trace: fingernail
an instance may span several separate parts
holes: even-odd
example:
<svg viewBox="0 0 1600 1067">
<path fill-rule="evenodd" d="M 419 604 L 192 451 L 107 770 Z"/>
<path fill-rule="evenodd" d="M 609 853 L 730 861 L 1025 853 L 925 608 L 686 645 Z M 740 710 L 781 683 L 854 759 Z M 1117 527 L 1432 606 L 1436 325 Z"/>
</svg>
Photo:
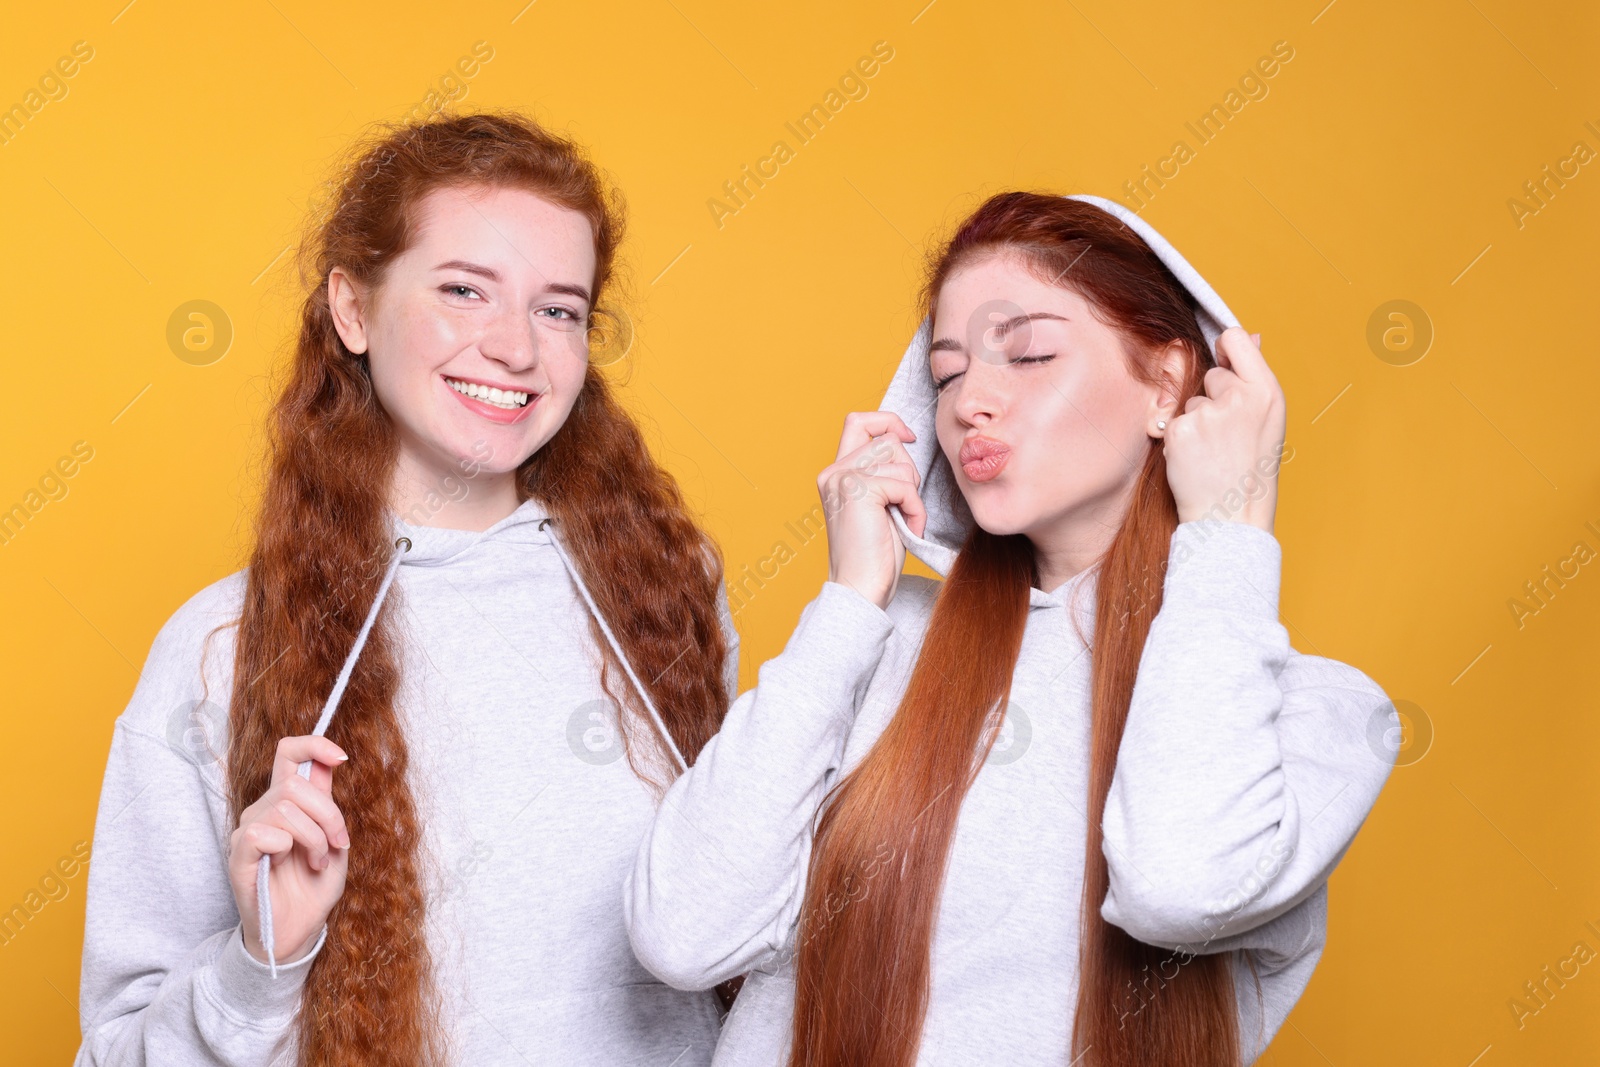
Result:
<svg viewBox="0 0 1600 1067">
<path fill-rule="evenodd" d="M 337 758 L 341 761 L 347 761 L 349 758 L 348 754 L 339 749 Z"/>
</svg>

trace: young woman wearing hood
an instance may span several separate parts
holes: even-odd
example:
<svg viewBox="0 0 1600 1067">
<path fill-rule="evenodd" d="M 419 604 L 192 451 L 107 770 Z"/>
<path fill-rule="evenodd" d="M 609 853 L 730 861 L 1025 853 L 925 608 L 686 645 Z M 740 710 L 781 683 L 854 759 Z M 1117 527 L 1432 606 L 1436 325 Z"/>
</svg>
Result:
<svg viewBox="0 0 1600 1067">
<path fill-rule="evenodd" d="M 1128 1067 L 1231 1067 L 1256 1060 L 1305 988 L 1325 943 L 1328 878 L 1376 801 L 1394 754 L 1370 741 L 1398 722 L 1384 691 L 1353 666 L 1295 651 L 1278 616 L 1281 551 L 1272 529 L 1285 428 L 1284 397 L 1259 350 L 1211 288 L 1145 221 L 1109 199 L 1005 193 L 982 204 L 933 260 L 924 295 L 925 316 L 878 411 L 848 415 L 837 459 L 819 477 L 829 531 L 830 577 L 791 638 L 665 798 L 640 849 L 625 897 L 631 940 L 643 963 L 670 984 L 693 990 L 748 974 L 719 1042 L 716 1067 L 871 1067 L 987 1063 Z M 942 583 L 900 574 L 907 548 L 944 577 Z"/>
</svg>

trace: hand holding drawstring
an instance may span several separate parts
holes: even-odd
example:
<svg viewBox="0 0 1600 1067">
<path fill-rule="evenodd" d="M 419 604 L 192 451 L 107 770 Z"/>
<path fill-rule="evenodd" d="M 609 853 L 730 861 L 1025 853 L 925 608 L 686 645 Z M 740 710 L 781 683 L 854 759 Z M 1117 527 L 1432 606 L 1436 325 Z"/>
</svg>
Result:
<svg viewBox="0 0 1600 1067">
<path fill-rule="evenodd" d="M 331 799 L 332 767 L 348 757 L 324 737 L 411 541 L 399 537 L 373 602 L 310 735 L 281 740 L 268 793 L 243 813 L 230 850 L 229 869 L 248 950 L 259 959 L 262 950 L 273 978 L 277 977 L 277 945 L 284 941 L 295 948 L 289 963 L 310 951 L 313 942 L 295 940 L 308 915 L 318 916 L 310 931 L 316 935 L 343 891 L 350 841 L 341 815 Z M 273 891 L 274 855 L 305 864 L 279 876 L 295 894 L 294 928 L 288 931 L 274 918 Z M 254 853 L 254 897 L 248 904 L 238 874 L 245 857 Z M 272 803 L 247 824 L 247 817 L 270 799 Z M 276 825 L 266 825 L 262 812 L 271 811 Z M 297 842 L 308 855 L 296 854 L 294 846 Z M 317 878 L 332 869 L 336 877 Z M 293 771 L 283 774 L 286 758 Z"/>
<path fill-rule="evenodd" d="M 231 837 L 228 865 L 229 875 L 248 951 L 263 963 L 290 963 L 310 952 L 332 908 L 342 896 L 346 881 L 350 840 L 343 816 L 331 797 L 333 771 L 347 756 L 326 737 L 307 735 L 282 739 L 277 747 L 269 790 L 241 813 L 240 824 Z M 270 861 L 269 883 L 272 954 L 265 952 L 257 883 L 258 865 L 263 856 Z M 302 761 L 312 761 L 309 781 L 297 772 Z"/>
</svg>

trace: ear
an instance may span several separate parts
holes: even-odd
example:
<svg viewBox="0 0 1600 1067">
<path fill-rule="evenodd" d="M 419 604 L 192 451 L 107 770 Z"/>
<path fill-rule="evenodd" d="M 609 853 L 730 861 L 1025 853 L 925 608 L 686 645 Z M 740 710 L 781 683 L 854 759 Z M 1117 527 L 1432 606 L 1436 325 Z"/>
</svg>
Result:
<svg viewBox="0 0 1600 1067">
<path fill-rule="evenodd" d="M 328 275 L 328 303 L 335 328 L 347 349 L 354 354 L 363 354 L 368 350 L 369 342 L 366 319 L 370 309 L 369 294 L 342 267 L 334 267 Z"/>
<path fill-rule="evenodd" d="M 1181 391 L 1193 357 L 1183 341 L 1173 340 L 1158 355 L 1159 386 L 1152 395 L 1147 415 L 1148 429 L 1153 436 L 1162 436 L 1161 431 L 1156 429 L 1155 424 L 1159 419 L 1170 423 L 1178 414 Z"/>
</svg>

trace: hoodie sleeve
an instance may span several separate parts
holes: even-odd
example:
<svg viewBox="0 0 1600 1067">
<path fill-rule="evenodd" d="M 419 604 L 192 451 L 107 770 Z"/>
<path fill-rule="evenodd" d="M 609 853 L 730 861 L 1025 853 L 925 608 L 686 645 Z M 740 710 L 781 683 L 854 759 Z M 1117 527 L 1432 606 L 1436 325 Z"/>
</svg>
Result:
<svg viewBox="0 0 1600 1067">
<path fill-rule="evenodd" d="M 99 804 L 88 883 L 80 1000 L 81 1040 L 76 1067 L 182 1064 L 239 1066 L 271 1064 L 293 1045 L 295 1019 L 305 976 L 322 943 L 302 959 L 280 967 L 277 979 L 246 951 L 226 869 L 226 851 L 231 831 L 221 790 L 222 758 L 193 743 L 194 708 L 201 699 L 200 654 L 205 631 L 216 621 L 201 609 L 202 593 L 179 611 L 157 636 L 128 708 L 116 722 Z"/>
<path fill-rule="evenodd" d="M 1382 689 L 1362 672 L 1341 662 L 1294 652 L 1277 614 L 1282 548 L 1271 534 L 1247 524 L 1217 519 L 1179 523 L 1172 538 L 1163 602 L 1146 639 L 1102 824 L 1110 887 L 1101 915 L 1143 942 L 1170 947 L 1186 945 L 1208 952 L 1251 947 L 1290 957 L 1316 938 L 1303 921 L 1273 924 L 1322 888 L 1373 806 L 1393 764 L 1393 750 L 1375 740 L 1397 724 L 1398 716 Z"/>
<path fill-rule="evenodd" d="M 668 984 L 684 990 L 706 989 L 744 972 L 783 947 L 798 916 L 815 811 L 838 771 L 853 720 L 894 628 L 890 616 L 850 588 L 830 581 L 804 612 L 783 653 L 761 666 L 758 685 L 735 701 L 721 727 L 688 770 L 668 790 L 644 838 L 624 889 L 624 915 L 633 947 L 641 963 Z"/>
</svg>

